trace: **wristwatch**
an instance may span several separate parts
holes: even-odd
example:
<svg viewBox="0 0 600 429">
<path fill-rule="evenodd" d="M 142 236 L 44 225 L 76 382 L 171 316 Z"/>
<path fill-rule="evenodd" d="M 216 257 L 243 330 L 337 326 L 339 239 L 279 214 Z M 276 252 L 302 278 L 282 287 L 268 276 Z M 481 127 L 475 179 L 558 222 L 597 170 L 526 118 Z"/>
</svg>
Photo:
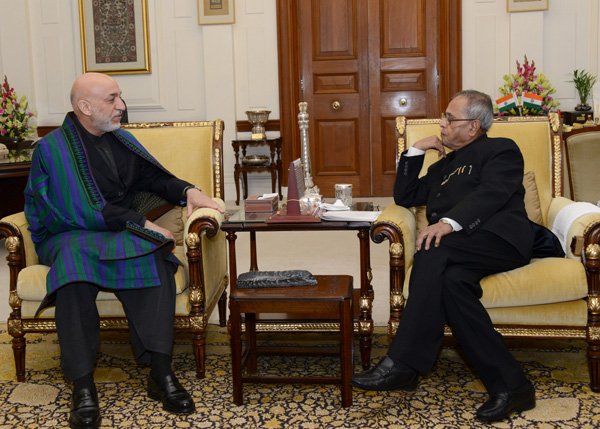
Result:
<svg viewBox="0 0 600 429">
<path fill-rule="evenodd" d="M 184 208 L 187 204 L 187 191 L 194 188 L 200 191 L 202 190 L 197 186 L 193 185 L 191 185 L 184 188 L 183 193 L 181 197 L 180 205 Z"/>
<path fill-rule="evenodd" d="M 185 187 L 183 193 L 185 197 L 187 195 L 187 191 L 191 189 L 196 189 L 200 191 L 201 191 L 201 188 L 195 185 L 190 185 L 192 186 Z"/>
<path fill-rule="evenodd" d="M 444 223 L 451 226 L 452 231 L 454 231 L 454 228 L 452 224 L 447 219 L 443 219 L 443 218 L 439 220 L 439 222 Z"/>
</svg>

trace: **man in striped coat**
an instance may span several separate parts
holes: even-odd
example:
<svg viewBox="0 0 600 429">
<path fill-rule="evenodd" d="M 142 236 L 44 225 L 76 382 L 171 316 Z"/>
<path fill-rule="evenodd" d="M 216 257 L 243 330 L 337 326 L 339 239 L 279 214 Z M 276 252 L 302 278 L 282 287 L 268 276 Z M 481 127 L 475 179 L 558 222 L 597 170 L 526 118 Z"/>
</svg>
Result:
<svg viewBox="0 0 600 429">
<path fill-rule="evenodd" d="M 119 129 L 121 116 L 125 108 L 118 85 L 110 76 L 97 73 L 87 73 L 76 79 L 71 91 L 72 112 L 67 115 L 62 126 L 46 136 L 37 144 L 25 193 L 25 211 L 40 262 L 51 267 L 47 280 L 47 295 L 41 308 L 55 304 L 55 316 L 61 352 L 61 366 L 68 381 L 73 382 L 70 425 L 75 428 L 97 428 L 101 421 L 93 373 L 99 342 L 99 317 L 95 302 L 99 290 L 112 290 L 122 303 L 129 322 L 133 351 L 138 362 L 152 364 L 147 390 L 149 397 L 162 401 L 164 410 L 179 413 L 191 413 L 195 408 L 191 397 L 178 382 L 171 368 L 171 356 L 175 302 L 175 286 L 174 273 L 180 263 L 171 253 L 175 243 L 171 232 L 156 225 L 132 209 L 134 195 L 141 191 L 151 192 L 176 205 L 188 205 L 188 217 L 195 207 L 208 207 L 223 211 L 220 207 L 193 185 L 175 177 L 161 166 L 130 133 Z"/>
</svg>

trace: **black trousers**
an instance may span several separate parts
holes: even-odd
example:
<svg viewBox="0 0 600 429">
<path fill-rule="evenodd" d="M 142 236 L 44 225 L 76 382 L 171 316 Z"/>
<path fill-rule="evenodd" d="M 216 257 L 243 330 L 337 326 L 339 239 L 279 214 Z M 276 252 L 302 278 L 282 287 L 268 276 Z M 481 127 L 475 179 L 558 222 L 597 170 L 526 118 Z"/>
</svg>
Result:
<svg viewBox="0 0 600 429">
<path fill-rule="evenodd" d="M 452 233 L 443 237 L 438 248 L 431 246 L 429 250 L 423 249 L 416 253 L 409 283 L 409 297 L 396 334 L 387 354 L 394 360 L 399 361 L 424 374 L 430 371 L 434 363 L 442 341 L 445 321 L 449 324 L 471 363 L 487 390 L 492 394 L 515 389 L 527 381 L 522 369 L 506 347 L 503 338 L 493 327 L 491 319 L 480 301 L 482 291 L 479 281 L 489 274 L 511 270 L 527 264 L 530 258 L 522 255 L 506 241 L 491 233 L 479 230 L 469 235 L 462 231 Z"/>
<path fill-rule="evenodd" d="M 114 291 L 124 308 L 128 321 L 133 351 L 138 363 L 150 363 L 152 351 L 170 355 L 172 350 L 174 331 L 175 293 L 174 264 L 157 256 L 157 269 L 161 283 L 160 286 L 137 289 Z M 56 290 L 55 317 L 59 342 L 61 350 L 61 366 L 67 380 L 71 381 L 93 372 L 99 347 L 100 320 L 95 300 L 101 288 L 91 283 L 71 283 Z"/>
</svg>

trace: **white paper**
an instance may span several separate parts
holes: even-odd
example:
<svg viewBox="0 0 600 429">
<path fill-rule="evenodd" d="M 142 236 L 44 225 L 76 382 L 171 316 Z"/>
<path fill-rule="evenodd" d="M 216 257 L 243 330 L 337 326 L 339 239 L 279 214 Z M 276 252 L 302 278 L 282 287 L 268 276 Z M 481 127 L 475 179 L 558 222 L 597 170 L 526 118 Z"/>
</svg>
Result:
<svg viewBox="0 0 600 429">
<path fill-rule="evenodd" d="M 275 197 L 279 196 L 278 195 L 277 193 L 271 193 L 267 194 L 263 194 L 263 195 L 258 197 L 257 199 L 269 199 Z"/>
<path fill-rule="evenodd" d="M 382 211 L 347 211 L 343 212 L 339 211 L 327 211 L 321 215 L 322 220 L 339 221 L 346 221 L 369 222 L 374 222 L 378 218 Z"/>
<path fill-rule="evenodd" d="M 320 203 L 319 207 L 325 210 L 330 211 L 346 211 L 350 210 L 350 207 L 344 205 L 341 200 L 337 199 L 334 204 L 324 203 Z"/>
</svg>

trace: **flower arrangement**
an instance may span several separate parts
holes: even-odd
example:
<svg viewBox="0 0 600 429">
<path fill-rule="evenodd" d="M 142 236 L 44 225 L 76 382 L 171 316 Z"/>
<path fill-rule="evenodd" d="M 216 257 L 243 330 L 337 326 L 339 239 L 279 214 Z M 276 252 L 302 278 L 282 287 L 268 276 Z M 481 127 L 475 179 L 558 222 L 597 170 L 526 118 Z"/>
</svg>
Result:
<svg viewBox="0 0 600 429">
<path fill-rule="evenodd" d="M 37 117 L 37 112 L 29 112 L 27 99 L 25 95 L 19 99 L 13 87 L 11 88 L 5 75 L 4 83 L 0 87 L 0 137 L 20 139 L 25 139 L 33 135 L 36 127 L 29 124 L 33 117 Z"/>
<path fill-rule="evenodd" d="M 543 73 L 536 74 L 536 69 L 534 61 L 529 62 L 526 55 L 523 65 L 516 61 L 517 67 L 517 73 L 503 76 L 504 85 L 499 88 L 499 92 L 504 95 L 515 94 L 519 102 L 519 106 L 510 109 L 504 112 L 500 112 L 499 115 L 531 116 L 546 115 L 550 112 L 556 110 L 560 103 L 551 96 L 556 92 L 547 77 Z M 522 97 L 524 92 L 538 95 L 544 98 L 540 110 L 524 106 L 522 102 Z"/>
</svg>

